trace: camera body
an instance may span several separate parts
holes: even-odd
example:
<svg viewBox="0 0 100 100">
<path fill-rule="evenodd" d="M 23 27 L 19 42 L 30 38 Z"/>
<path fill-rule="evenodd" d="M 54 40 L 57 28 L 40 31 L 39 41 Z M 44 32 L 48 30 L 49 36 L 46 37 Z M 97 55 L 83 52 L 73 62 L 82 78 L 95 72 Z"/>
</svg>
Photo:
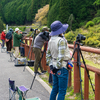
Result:
<svg viewBox="0 0 100 100">
<path fill-rule="evenodd" d="M 85 40 L 86 38 L 84 35 L 80 34 L 78 34 L 76 38 L 76 42 L 81 42 L 81 40 Z"/>
<path fill-rule="evenodd" d="M 46 41 L 49 41 L 49 32 L 45 31 L 41 34 L 40 35 L 42 38 L 43 39 Z"/>
<path fill-rule="evenodd" d="M 46 37 L 46 41 L 49 41 L 49 32 L 45 31 L 43 33 Z"/>
<path fill-rule="evenodd" d="M 37 29 L 32 29 L 31 27 L 30 31 L 34 31 L 36 34 L 36 30 L 39 30 L 36 28 Z"/>
</svg>

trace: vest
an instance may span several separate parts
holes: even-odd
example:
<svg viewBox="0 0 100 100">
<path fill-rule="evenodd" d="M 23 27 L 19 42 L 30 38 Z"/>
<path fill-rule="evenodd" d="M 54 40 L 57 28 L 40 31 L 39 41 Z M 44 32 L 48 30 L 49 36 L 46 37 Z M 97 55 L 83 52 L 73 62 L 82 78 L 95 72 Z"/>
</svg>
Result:
<svg viewBox="0 0 100 100">
<path fill-rule="evenodd" d="M 62 62 L 62 66 L 60 67 L 66 67 L 67 61 L 70 60 L 71 56 L 70 55 L 69 47 L 68 47 L 66 42 L 63 38 L 56 36 L 55 36 L 51 37 L 51 39 L 49 41 L 48 46 L 51 53 L 52 59 L 53 57 L 52 62 L 54 67 L 58 68 L 57 65 L 57 60 L 56 60 L 58 56 L 58 43 L 61 41 L 65 41 L 66 45 L 65 55 Z"/>
</svg>

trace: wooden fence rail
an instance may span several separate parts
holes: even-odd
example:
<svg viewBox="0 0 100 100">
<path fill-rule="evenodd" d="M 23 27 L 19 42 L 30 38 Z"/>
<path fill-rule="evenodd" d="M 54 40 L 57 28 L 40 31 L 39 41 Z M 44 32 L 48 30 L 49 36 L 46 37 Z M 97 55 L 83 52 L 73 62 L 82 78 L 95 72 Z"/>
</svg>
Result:
<svg viewBox="0 0 100 100">
<path fill-rule="evenodd" d="M 95 73 L 95 98 L 94 96 L 95 100 L 100 100 L 100 69 L 96 68 L 93 66 L 85 65 L 87 66 L 87 72 L 86 70 L 84 65 L 82 64 L 81 63 L 81 67 L 84 68 L 84 100 L 89 100 L 89 79 L 87 73 L 88 70 L 88 74 L 91 70 L 91 72 Z M 74 63 L 74 93 L 79 93 L 80 91 L 80 79 L 79 70 L 79 66 L 77 66 L 77 63 Z M 25 56 L 27 56 L 31 45 L 32 39 L 33 38 L 25 38 L 25 44 L 22 44 L 22 45 L 25 49 Z M 81 50 L 84 51 L 97 54 L 100 54 L 100 50 L 95 48 L 80 46 Z M 46 54 L 45 52 L 41 62 L 44 69 L 44 70 L 48 70 L 49 73 L 50 69 L 49 68 L 46 64 Z M 71 72 L 70 70 L 69 73 L 69 77 L 68 86 L 71 86 L 72 85 Z M 29 56 L 29 60 L 30 59 L 34 60 L 35 59 L 34 54 L 32 51 L 32 48 Z M 75 52 L 74 57 L 75 58 L 74 62 L 77 62 L 77 52 Z M 73 50 L 74 46 L 74 45 L 68 45 L 70 49 L 71 47 Z"/>
</svg>

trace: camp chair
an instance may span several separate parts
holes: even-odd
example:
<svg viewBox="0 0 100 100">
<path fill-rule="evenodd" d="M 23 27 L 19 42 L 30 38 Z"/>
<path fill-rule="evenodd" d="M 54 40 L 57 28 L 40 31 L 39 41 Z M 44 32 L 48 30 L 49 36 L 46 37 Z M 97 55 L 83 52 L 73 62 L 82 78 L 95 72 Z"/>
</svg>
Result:
<svg viewBox="0 0 100 100">
<path fill-rule="evenodd" d="M 15 98 L 16 90 L 15 85 L 15 81 L 11 80 L 10 79 L 9 77 L 9 100 L 17 100 Z"/>
<path fill-rule="evenodd" d="M 26 99 L 24 95 L 24 91 L 22 90 L 25 90 L 21 88 L 23 87 L 16 87 L 18 95 L 19 95 L 19 100 L 40 100 L 38 97 Z"/>
</svg>

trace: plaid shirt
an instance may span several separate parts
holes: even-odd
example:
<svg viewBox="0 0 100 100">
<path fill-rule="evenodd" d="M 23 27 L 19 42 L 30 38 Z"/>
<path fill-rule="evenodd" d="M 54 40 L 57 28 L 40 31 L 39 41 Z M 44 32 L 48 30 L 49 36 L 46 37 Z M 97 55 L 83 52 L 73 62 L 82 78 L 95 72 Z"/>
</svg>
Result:
<svg viewBox="0 0 100 100">
<path fill-rule="evenodd" d="M 64 58 L 65 54 L 66 46 L 67 46 L 66 41 L 61 39 L 58 43 L 58 51 L 57 64 L 58 69 L 59 68 L 63 67 L 61 66 L 62 64 L 62 62 Z M 46 56 L 47 65 L 48 63 L 50 67 L 51 64 L 52 66 L 52 58 L 51 53 L 49 49 L 49 46 L 47 49 Z"/>
</svg>

